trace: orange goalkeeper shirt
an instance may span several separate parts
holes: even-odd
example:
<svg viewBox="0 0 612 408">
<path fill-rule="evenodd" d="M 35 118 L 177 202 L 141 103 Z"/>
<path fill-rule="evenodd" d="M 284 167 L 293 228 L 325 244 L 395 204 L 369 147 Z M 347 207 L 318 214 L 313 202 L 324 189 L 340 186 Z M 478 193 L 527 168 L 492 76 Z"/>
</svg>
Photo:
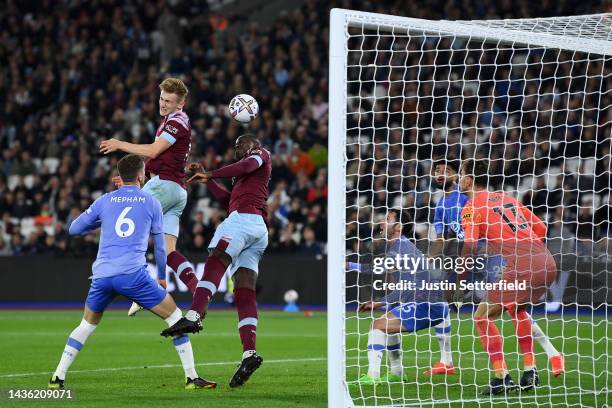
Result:
<svg viewBox="0 0 612 408">
<path fill-rule="evenodd" d="M 501 192 L 479 191 L 466 203 L 462 212 L 462 225 L 465 236 L 465 242 L 476 242 L 483 237 L 490 242 L 542 241 L 546 235 L 546 227 L 542 221 L 526 207 L 515 199 Z"/>
</svg>

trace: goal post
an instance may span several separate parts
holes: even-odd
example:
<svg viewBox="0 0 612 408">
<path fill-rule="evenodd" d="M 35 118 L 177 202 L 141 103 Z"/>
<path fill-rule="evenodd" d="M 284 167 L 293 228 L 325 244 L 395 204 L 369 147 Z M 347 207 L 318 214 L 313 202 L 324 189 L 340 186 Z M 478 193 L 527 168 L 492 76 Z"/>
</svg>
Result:
<svg viewBox="0 0 612 408">
<path fill-rule="evenodd" d="M 373 406 L 471 406 L 501 402 L 534 406 L 561 404 L 591 406 L 609 404 L 610 367 L 608 357 L 610 332 L 608 318 L 612 278 L 607 260 L 612 242 L 612 230 L 606 233 L 594 212 L 612 201 L 611 185 L 602 181 L 611 170 L 612 89 L 612 13 L 535 19 L 463 21 L 434 21 L 332 8 L 330 18 L 329 66 L 328 333 L 328 402 L 330 407 Z M 373 252 L 374 226 L 393 207 L 411 211 L 415 222 L 414 238 L 427 248 L 435 234 L 432 221 L 436 201 L 443 193 L 432 184 L 432 162 L 439 156 L 489 160 L 491 188 L 502 190 L 534 209 L 556 235 L 546 242 L 559 267 L 559 278 L 542 302 L 553 300 L 562 305 L 559 313 L 534 314 L 534 319 L 566 357 L 566 377 L 554 378 L 546 373 L 545 357 L 535 344 L 543 386 L 530 395 L 500 396 L 499 400 L 481 399 L 477 392 L 490 368 L 468 312 L 452 314 L 452 346 L 459 375 L 430 379 L 420 375 L 424 367 L 436 362 L 437 343 L 432 329 L 403 335 L 404 369 L 410 379 L 398 384 L 360 385 L 356 378 L 367 371 L 368 360 L 366 347 L 369 327 L 377 313 L 356 313 L 358 304 L 376 298 L 368 275 L 346 269 L 346 262 L 366 262 Z M 504 335 L 504 351 L 512 355 L 510 371 L 517 373 L 519 352 L 510 340 L 512 322 L 497 322 Z"/>
</svg>

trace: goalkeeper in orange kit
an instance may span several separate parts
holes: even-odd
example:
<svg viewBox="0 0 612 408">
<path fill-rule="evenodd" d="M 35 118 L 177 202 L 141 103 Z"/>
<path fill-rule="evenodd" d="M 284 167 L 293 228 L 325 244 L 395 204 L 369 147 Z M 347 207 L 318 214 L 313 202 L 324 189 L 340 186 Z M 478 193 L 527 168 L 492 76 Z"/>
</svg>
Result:
<svg viewBox="0 0 612 408">
<path fill-rule="evenodd" d="M 556 276 L 556 264 L 552 255 L 548 250 L 542 240 L 546 234 L 546 225 L 528 209 L 515 199 L 501 192 L 488 192 L 488 162 L 470 159 L 464 162 L 460 171 L 460 189 L 470 197 L 462 212 L 462 225 L 465 237 L 462 253 L 463 258 L 475 256 L 479 239 L 486 239 L 487 255 L 502 255 L 507 263 L 499 282 L 507 285 L 487 291 L 485 298 L 479 305 L 474 315 L 474 322 L 484 349 L 488 354 L 495 372 L 495 377 L 483 394 L 501 394 L 517 388 L 508 372 L 503 353 L 503 344 L 501 335 L 495 324 L 495 320 L 500 316 L 505 308 L 513 320 L 519 344 L 524 360 L 524 369 L 520 383 L 521 390 L 530 390 L 539 384 L 533 348 L 532 323 L 525 309 L 531 302 L 536 301 L 543 295 Z M 455 294 L 455 300 L 463 297 L 458 290 Z"/>
</svg>

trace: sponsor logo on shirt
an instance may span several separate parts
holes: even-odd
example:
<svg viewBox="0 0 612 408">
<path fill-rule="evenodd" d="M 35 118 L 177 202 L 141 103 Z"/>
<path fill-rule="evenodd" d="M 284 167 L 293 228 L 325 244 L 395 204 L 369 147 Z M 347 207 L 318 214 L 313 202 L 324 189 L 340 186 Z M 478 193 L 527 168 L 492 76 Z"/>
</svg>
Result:
<svg viewBox="0 0 612 408">
<path fill-rule="evenodd" d="M 171 133 L 176 135 L 178 133 L 178 129 L 175 127 L 169 124 L 168 123 L 164 129 Z"/>
</svg>

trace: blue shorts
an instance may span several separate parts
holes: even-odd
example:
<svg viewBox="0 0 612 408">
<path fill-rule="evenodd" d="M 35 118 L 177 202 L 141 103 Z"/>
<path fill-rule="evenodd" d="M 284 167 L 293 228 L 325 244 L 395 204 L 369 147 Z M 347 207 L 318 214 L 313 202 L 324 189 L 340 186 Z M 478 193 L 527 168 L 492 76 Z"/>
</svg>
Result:
<svg viewBox="0 0 612 408">
<path fill-rule="evenodd" d="M 475 281 L 483 281 L 489 283 L 497 282 L 501 277 L 503 271 L 507 264 L 502 255 L 493 255 L 486 258 L 485 266 L 481 272 L 472 274 L 468 281 L 472 282 Z M 482 301 L 486 295 L 486 290 L 474 290 L 473 293 L 467 293 L 466 297 L 468 301 Z"/>
<path fill-rule="evenodd" d="M 163 227 L 164 233 L 178 237 L 179 233 L 179 221 L 187 202 L 187 191 L 174 181 L 160 179 L 159 176 L 155 176 L 144 185 L 143 190 L 148 192 L 159 200 L 162 208 L 163 218 Z"/>
<path fill-rule="evenodd" d="M 233 211 L 217 228 L 208 248 L 210 251 L 219 245 L 220 241 L 225 241 L 221 244 L 225 246 L 224 250 L 232 259 L 232 263 L 230 266 L 230 276 L 233 276 L 237 269 L 243 267 L 258 273 L 258 264 L 268 244 L 268 230 L 262 216 L 256 214 L 240 213 Z"/>
<path fill-rule="evenodd" d="M 94 312 L 103 312 L 117 295 L 122 295 L 135 302 L 145 308 L 150 309 L 162 302 L 166 295 L 166 291 L 153 280 L 148 273 L 147 268 L 144 267 L 136 273 L 118 275 L 111 277 L 93 279 L 91 285 L 86 301 L 86 305 Z"/>
<path fill-rule="evenodd" d="M 400 305 L 391 310 L 391 313 L 400 319 L 402 325 L 407 332 L 413 332 L 428 328 L 439 324 L 448 316 L 449 310 L 448 304 L 445 302 L 427 303 L 415 303 L 413 302 Z"/>
</svg>

